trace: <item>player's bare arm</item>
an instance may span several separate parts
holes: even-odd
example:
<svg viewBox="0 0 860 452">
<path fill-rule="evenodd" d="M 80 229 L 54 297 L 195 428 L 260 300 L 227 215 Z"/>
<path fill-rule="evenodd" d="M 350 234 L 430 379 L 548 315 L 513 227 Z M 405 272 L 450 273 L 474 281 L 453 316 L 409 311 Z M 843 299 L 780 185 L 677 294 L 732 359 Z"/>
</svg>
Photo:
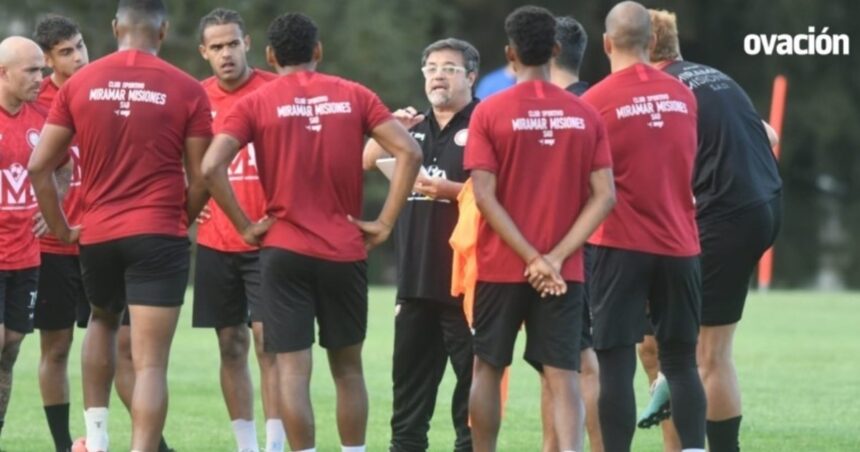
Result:
<svg viewBox="0 0 860 452">
<path fill-rule="evenodd" d="M 570 255 L 583 246 L 588 238 L 611 211 L 615 204 L 616 200 L 613 175 L 611 168 L 604 168 L 592 172 L 589 179 L 590 195 L 584 207 L 569 231 L 562 239 L 545 257 L 555 270 L 560 272 L 564 263 Z"/>
<path fill-rule="evenodd" d="M 188 186 L 186 206 L 189 224 L 195 220 L 209 199 L 209 195 L 202 171 L 202 163 L 204 155 L 211 141 L 209 137 L 188 137 L 185 141 L 185 168 Z"/>
<path fill-rule="evenodd" d="M 246 242 L 252 245 L 258 245 L 262 237 L 275 220 L 267 217 L 256 223 L 252 223 L 239 204 L 229 180 L 227 171 L 230 163 L 241 148 L 240 143 L 230 135 L 224 134 L 218 134 L 212 142 L 203 159 L 201 167 L 204 180 L 212 197 L 228 217 Z"/>
<path fill-rule="evenodd" d="M 43 128 L 39 142 L 30 159 L 28 170 L 39 205 L 41 213 L 48 228 L 61 240 L 68 243 L 76 243 L 80 230 L 70 228 L 60 204 L 62 198 L 59 192 L 54 169 L 61 165 L 67 154 L 67 150 L 74 133 L 69 128 L 48 124 Z"/>
<path fill-rule="evenodd" d="M 365 237 L 365 244 L 368 249 L 373 248 L 386 240 L 390 234 L 394 224 L 413 186 L 421 161 L 421 151 L 419 146 L 398 121 L 390 120 L 379 125 L 372 130 L 371 136 L 382 148 L 396 159 L 395 169 L 384 205 L 377 219 L 369 222 L 350 218 L 362 231 Z"/>
<path fill-rule="evenodd" d="M 566 285 L 559 272 L 552 267 L 535 247 L 526 240 L 510 216 L 498 200 L 496 196 L 496 175 L 489 171 L 474 169 L 471 174 L 476 203 L 483 217 L 493 229 L 511 249 L 515 251 L 527 266 L 527 276 L 534 274 L 535 279 L 546 284 L 546 290 L 555 293 L 565 293 Z"/>
</svg>

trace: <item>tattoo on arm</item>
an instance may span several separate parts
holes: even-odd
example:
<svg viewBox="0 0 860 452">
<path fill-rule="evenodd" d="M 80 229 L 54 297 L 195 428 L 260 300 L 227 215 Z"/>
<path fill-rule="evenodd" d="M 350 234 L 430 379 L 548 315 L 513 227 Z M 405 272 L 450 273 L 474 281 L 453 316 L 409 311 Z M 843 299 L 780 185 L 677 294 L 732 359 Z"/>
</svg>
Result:
<svg viewBox="0 0 860 452">
<path fill-rule="evenodd" d="M 72 169 L 67 165 L 57 169 L 54 174 L 55 176 L 58 194 L 60 199 L 64 199 L 68 192 L 71 183 L 72 175 Z"/>
</svg>

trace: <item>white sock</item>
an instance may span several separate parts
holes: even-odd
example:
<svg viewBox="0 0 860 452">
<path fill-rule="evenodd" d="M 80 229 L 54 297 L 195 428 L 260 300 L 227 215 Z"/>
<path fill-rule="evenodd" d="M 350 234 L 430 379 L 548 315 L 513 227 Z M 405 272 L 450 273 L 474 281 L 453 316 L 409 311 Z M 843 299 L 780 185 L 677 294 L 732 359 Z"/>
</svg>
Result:
<svg viewBox="0 0 860 452">
<path fill-rule="evenodd" d="M 238 449 L 241 452 L 259 452 L 259 447 L 257 442 L 256 431 L 254 420 L 236 419 L 231 422 L 236 440 Z"/>
<path fill-rule="evenodd" d="M 682 449 L 682 452 L 705 452 L 705 449 L 701 448 L 685 448 L 687 449 Z"/>
<path fill-rule="evenodd" d="M 283 452 L 286 440 L 286 436 L 281 419 L 266 419 L 266 452 Z"/>
<path fill-rule="evenodd" d="M 107 451 L 108 447 L 108 407 L 92 407 L 84 411 L 86 431 L 86 447 L 88 452 L 94 452 Z"/>
<path fill-rule="evenodd" d="M 297 451 L 293 451 L 296 452 L 316 452 L 316 450 L 314 446 L 313 448 L 305 449 Z"/>
<path fill-rule="evenodd" d="M 343 446 L 342 444 L 342 452 L 366 452 L 366 447 L 365 445 L 355 446 Z"/>
</svg>

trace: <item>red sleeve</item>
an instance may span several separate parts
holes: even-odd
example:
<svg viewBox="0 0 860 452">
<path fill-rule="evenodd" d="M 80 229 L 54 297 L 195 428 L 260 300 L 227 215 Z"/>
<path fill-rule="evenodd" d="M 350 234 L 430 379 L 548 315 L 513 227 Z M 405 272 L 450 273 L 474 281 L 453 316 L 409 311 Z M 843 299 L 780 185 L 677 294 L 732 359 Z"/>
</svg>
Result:
<svg viewBox="0 0 860 452">
<path fill-rule="evenodd" d="M 468 132 L 468 137 L 464 153 L 464 168 L 469 171 L 474 170 L 485 170 L 494 173 L 498 173 L 498 159 L 489 137 L 489 127 L 485 118 L 484 109 L 485 104 L 481 103 L 475 109 L 471 117 Z"/>
<path fill-rule="evenodd" d="M 256 96 L 246 96 L 238 101 L 228 110 L 221 127 L 220 133 L 228 134 L 237 140 L 240 148 L 244 147 L 247 143 L 253 141 L 254 133 L 254 125 L 252 121 L 254 117 L 251 100 Z"/>
<path fill-rule="evenodd" d="M 379 98 L 375 93 L 363 86 L 359 85 L 359 94 L 362 107 L 363 123 L 365 134 L 369 135 L 372 130 L 381 124 L 393 118 L 390 111 Z"/>
<path fill-rule="evenodd" d="M 191 103 L 189 120 L 186 127 L 185 137 L 212 137 L 212 119 L 210 103 L 205 91 L 202 86 L 198 84 L 194 84 L 194 90 L 191 94 L 190 104 Z"/>
<path fill-rule="evenodd" d="M 605 125 L 599 116 L 595 115 L 595 122 L 597 134 L 596 147 L 591 166 L 591 171 L 595 171 L 606 168 L 612 168 L 612 164 L 611 151 Z"/>
<path fill-rule="evenodd" d="M 74 122 L 69 107 L 69 97 L 68 93 L 71 83 L 67 82 L 63 86 L 59 91 L 51 106 L 46 122 L 47 123 L 64 127 L 75 131 Z"/>
</svg>

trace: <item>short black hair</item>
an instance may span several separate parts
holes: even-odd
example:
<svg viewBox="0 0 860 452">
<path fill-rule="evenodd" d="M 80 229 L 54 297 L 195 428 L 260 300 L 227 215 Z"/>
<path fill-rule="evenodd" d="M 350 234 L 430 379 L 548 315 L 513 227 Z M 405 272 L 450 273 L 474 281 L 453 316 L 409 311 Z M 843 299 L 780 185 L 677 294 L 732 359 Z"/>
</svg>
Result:
<svg viewBox="0 0 860 452">
<path fill-rule="evenodd" d="M 43 51 L 48 52 L 55 46 L 61 42 L 71 39 L 81 33 L 76 22 L 66 17 L 57 15 L 48 15 L 37 23 L 33 35 L 33 40 L 41 47 Z"/>
<path fill-rule="evenodd" d="M 300 13 L 286 13 L 273 20 L 268 29 L 267 34 L 269 44 L 273 50 L 277 61 L 280 66 L 293 66 L 311 62 L 314 48 L 319 41 L 319 34 L 318 27 L 310 17 Z"/>
<path fill-rule="evenodd" d="M 454 38 L 447 38 L 436 41 L 425 48 L 422 54 L 421 65 L 424 66 L 428 58 L 431 53 L 443 50 L 452 50 L 462 53 L 465 68 L 467 73 L 478 72 L 480 61 L 480 56 L 478 50 L 472 45 L 466 41 Z"/>
<path fill-rule="evenodd" d="M 162 0 L 119 0 L 118 5 L 117 12 L 130 13 L 132 18 L 136 20 L 147 19 L 151 20 L 156 18 L 160 19 L 167 16 L 167 8 Z"/>
<path fill-rule="evenodd" d="M 505 22 L 505 30 L 509 41 L 513 46 L 521 62 L 528 66 L 539 66 L 547 63 L 552 56 L 553 49 L 556 42 L 555 37 L 556 20 L 552 13 L 544 8 L 529 5 L 518 8 L 508 15 Z"/>
<path fill-rule="evenodd" d="M 203 43 L 205 30 L 210 26 L 224 25 L 229 24 L 235 24 L 239 27 L 240 31 L 243 36 L 246 34 L 246 30 L 244 21 L 240 14 L 234 10 L 222 8 L 216 8 L 201 18 L 198 27 L 198 31 L 200 42 Z"/>
<path fill-rule="evenodd" d="M 568 16 L 565 16 L 556 18 L 556 40 L 560 45 L 561 49 L 559 53 L 556 57 L 556 62 L 558 66 L 564 69 L 578 74 L 584 55 L 587 44 L 587 35 L 582 25 L 572 17 Z"/>
</svg>

